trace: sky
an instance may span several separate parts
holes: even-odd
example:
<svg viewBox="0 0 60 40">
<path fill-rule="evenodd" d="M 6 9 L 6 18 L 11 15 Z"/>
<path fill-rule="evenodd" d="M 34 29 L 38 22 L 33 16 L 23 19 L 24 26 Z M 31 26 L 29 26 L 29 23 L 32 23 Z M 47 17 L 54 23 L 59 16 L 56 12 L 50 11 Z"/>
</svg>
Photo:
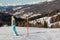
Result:
<svg viewBox="0 0 60 40">
<path fill-rule="evenodd" d="M 0 0 L 0 5 L 6 5 L 9 4 L 7 5 L 14 4 L 16 5 L 17 3 L 18 5 L 22 4 L 33 3 L 42 2 L 47 0 Z"/>
</svg>

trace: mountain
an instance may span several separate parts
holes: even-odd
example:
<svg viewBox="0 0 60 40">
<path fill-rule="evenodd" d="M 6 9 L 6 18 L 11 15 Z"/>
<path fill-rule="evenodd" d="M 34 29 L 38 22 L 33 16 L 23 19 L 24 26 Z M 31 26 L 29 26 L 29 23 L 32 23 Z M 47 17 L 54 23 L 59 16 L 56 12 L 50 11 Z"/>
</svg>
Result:
<svg viewBox="0 0 60 40">
<path fill-rule="evenodd" d="M 17 13 L 17 17 L 26 18 L 28 15 L 29 17 L 29 18 L 37 16 L 40 17 L 42 14 L 43 18 L 44 16 L 48 16 L 48 14 L 53 15 L 56 13 L 50 14 L 53 12 L 60 9 L 60 0 L 55 0 L 53 1 L 49 1 L 51 2 L 46 1 L 41 3 L 40 2 L 36 4 L 27 4 L 23 5 L 11 6 L 0 6 L 0 10 L 3 12 L 6 11 L 4 12 L 13 13 L 15 16 Z"/>
<path fill-rule="evenodd" d="M 24 4 L 26 5 L 22 5 L 10 6 L 0 6 L 0 12 L 4 12 L 13 13 L 14 10 L 12 9 L 19 9 L 17 8 L 21 9 L 19 8 L 24 7 L 30 6 L 30 4 Z"/>
<path fill-rule="evenodd" d="M 60 21 L 60 0 L 54 0 L 54 1 L 47 2 L 46 0 L 45 2 L 39 3 L 38 4 L 31 4 L 31 5 L 27 5 L 27 4 L 26 5 L 8 6 L 6 7 L 5 5 L 4 7 L 0 7 L 5 10 L 6 9 L 6 12 L 8 12 L 10 14 L 10 13 L 13 15 L 19 20 L 18 18 L 26 19 L 24 20 L 25 21 L 20 23 L 22 25 L 22 23 L 24 23 L 27 19 L 28 18 L 28 21 L 33 21 L 35 23 L 33 24 L 34 26 L 41 26 L 41 27 L 50 27 L 51 25 L 54 27 L 58 24 L 60 28 L 59 22 Z M 37 19 L 41 19 L 41 20 L 39 20 L 40 22 L 37 22 Z M 52 24 L 50 25 L 50 20 Z M 45 21 L 46 18 L 47 22 Z M 5 16 L 4 17 L 7 15 L 5 14 Z M 45 19 L 43 19 L 44 17 Z M 41 21 L 43 22 L 41 23 Z M 42 24 L 44 22 L 44 24 Z M 3 18 L 6 19 L 6 18 Z M 29 24 L 32 25 L 32 24 Z M 4 12 L 4 11 L 3 11 Z M 3 14 L 2 15 L 3 15 Z M 2 16 L 3 17 L 3 16 Z M 42 20 L 43 19 L 43 20 Z M 49 23 L 49 24 L 48 24 Z M 23 24 L 24 25 L 24 24 Z M 53 24 L 53 25 L 52 24 Z M 55 24 L 56 24 L 56 25 Z"/>
<path fill-rule="evenodd" d="M 50 16 L 56 14 L 58 10 L 59 11 L 60 8 L 60 0 L 54 0 L 54 1 L 47 2 L 46 0 L 45 2 L 39 3 L 38 4 L 33 4 L 24 8 L 23 6 L 21 9 L 17 9 L 17 10 L 15 10 L 15 14 L 18 14 L 19 17 L 23 17 L 23 18 L 26 18 L 28 15 L 30 19 L 31 17 L 38 16 L 38 15 L 43 15 L 43 18 L 44 16 L 48 16 L 48 15 Z M 52 13 L 52 12 L 56 12 L 56 13 Z M 20 15 L 19 15 L 20 14 Z M 50 15 L 49 14 L 50 14 Z"/>
</svg>

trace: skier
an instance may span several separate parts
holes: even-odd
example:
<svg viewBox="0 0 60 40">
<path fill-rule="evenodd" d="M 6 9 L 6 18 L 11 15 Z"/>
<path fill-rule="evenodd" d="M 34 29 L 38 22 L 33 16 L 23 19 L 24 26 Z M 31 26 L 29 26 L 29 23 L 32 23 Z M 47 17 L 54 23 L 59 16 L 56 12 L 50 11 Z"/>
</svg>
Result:
<svg viewBox="0 0 60 40">
<path fill-rule="evenodd" d="M 18 34 L 16 30 L 16 25 L 14 16 L 12 16 L 12 30 L 14 35 L 18 36 Z"/>
</svg>

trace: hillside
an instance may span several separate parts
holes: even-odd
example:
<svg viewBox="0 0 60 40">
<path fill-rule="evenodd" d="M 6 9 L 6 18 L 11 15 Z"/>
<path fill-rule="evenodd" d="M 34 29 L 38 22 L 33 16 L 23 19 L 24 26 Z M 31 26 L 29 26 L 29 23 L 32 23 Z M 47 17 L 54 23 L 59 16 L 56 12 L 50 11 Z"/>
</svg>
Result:
<svg viewBox="0 0 60 40">
<path fill-rule="evenodd" d="M 23 21 L 18 21 L 17 24 L 17 25 L 21 26 L 25 26 L 25 23 L 28 17 L 29 25 L 30 26 L 34 27 L 32 26 L 37 27 L 50 27 L 54 28 L 58 23 L 60 28 L 60 22 L 59 24 L 60 18 L 60 0 L 56 0 L 48 2 L 46 1 L 41 3 L 28 5 L 25 5 L 21 6 L 23 5 L 19 6 L 14 7 L 16 8 L 12 7 L 9 9 L 9 7 L 5 10 L 9 10 L 7 11 L 5 12 L 9 12 L 6 14 L 12 14 L 13 15 L 19 20 L 21 18 L 22 19 L 26 19 Z M 10 11 L 11 8 L 13 10 Z M 31 23 L 32 21 L 32 25 Z M 11 18 L 11 17 L 10 16 L 10 18 Z M 6 19 L 6 18 L 5 17 L 5 19 Z M 37 21 L 38 20 L 40 21 Z M 47 21 L 46 22 L 46 20 L 47 20 Z M 18 18 L 19 18 L 19 19 L 18 19 Z"/>
</svg>

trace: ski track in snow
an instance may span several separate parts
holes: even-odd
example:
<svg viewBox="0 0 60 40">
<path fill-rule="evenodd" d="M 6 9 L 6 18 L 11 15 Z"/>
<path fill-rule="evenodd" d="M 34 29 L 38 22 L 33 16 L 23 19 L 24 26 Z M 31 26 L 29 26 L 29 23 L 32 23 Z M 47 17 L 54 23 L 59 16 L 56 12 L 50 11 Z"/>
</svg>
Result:
<svg viewBox="0 0 60 40">
<path fill-rule="evenodd" d="M 53 29 L 49 28 L 39 28 L 29 27 L 29 36 L 27 38 L 26 31 L 26 27 L 17 27 L 17 31 L 19 35 L 20 36 L 17 36 L 13 35 L 12 30 L 12 28 L 10 27 L 0 27 L 0 40 L 60 40 L 60 28 L 51 28 Z"/>
</svg>

